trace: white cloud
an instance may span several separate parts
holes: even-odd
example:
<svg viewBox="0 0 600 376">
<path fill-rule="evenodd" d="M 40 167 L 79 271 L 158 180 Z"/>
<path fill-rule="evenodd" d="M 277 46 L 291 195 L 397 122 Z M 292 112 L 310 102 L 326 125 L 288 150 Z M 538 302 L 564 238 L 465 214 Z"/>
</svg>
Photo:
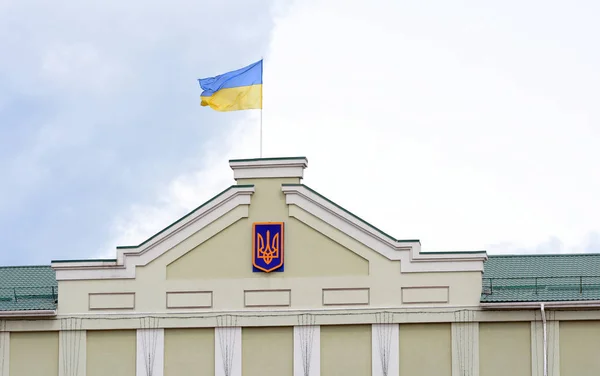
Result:
<svg viewBox="0 0 600 376">
<path fill-rule="evenodd" d="M 62 87 L 67 87 L 72 90 L 76 90 L 80 95 L 84 92 L 91 92 L 97 94 L 108 89 L 116 89 L 117 84 L 122 83 L 126 77 L 122 68 L 117 62 L 111 61 L 111 56 L 104 56 L 95 45 L 87 43 L 66 43 L 60 42 L 47 47 L 41 58 L 41 69 L 42 77 Z"/>
<path fill-rule="evenodd" d="M 298 1 L 277 17 L 265 63 L 264 138 L 266 156 L 306 155 L 310 160 L 304 183 L 398 238 L 420 238 L 425 250 L 463 250 L 486 249 L 496 252 L 533 251 L 581 251 L 594 242 L 594 231 L 600 230 L 596 215 L 600 210 L 600 175 L 596 172 L 600 151 L 597 147 L 599 110 L 593 103 L 600 103 L 600 57 L 582 47 L 586 38 L 600 34 L 600 28 L 590 17 L 590 9 L 564 9 L 550 5 L 541 8 L 502 4 L 457 9 L 445 3 L 408 5 L 399 2 L 378 0 L 367 6 L 357 1 Z M 233 181 L 225 160 L 233 154 L 244 157 L 257 156 L 252 147 L 257 135 L 255 126 L 244 136 L 231 135 L 231 149 L 217 145 L 209 154 L 214 162 L 193 177 L 176 180 L 163 207 L 178 211 L 198 204 L 218 191 L 226 180 Z M 556 23 L 563 25 L 557 38 Z"/>
<path fill-rule="evenodd" d="M 202 165 L 200 170 L 180 176 L 168 184 L 166 191 L 159 197 L 157 205 L 133 205 L 115 218 L 112 228 L 113 235 L 109 242 L 97 251 L 96 257 L 115 257 L 115 247 L 119 245 L 136 245 L 203 203 L 235 182 L 232 178 L 232 173 L 227 164 L 228 159 L 245 157 L 257 153 L 256 141 L 258 114 L 255 112 L 247 118 L 235 124 L 229 138 L 214 142 L 202 156 Z"/>
</svg>

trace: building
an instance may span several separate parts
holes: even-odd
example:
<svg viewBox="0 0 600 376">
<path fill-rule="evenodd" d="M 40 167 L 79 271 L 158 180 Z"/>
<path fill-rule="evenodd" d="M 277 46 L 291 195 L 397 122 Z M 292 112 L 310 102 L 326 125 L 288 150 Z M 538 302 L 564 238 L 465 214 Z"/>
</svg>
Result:
<svg viewBox="0 0 600 376">
<path fill-rule="evenodd" d="M 379 376 L 383 375 L 438 376 L 588 376 L 600 374 L 600 255 L 488 256 L 485 251 L 449 253 L 422 252 L 418 240 L 396 240 L 300 182 L 308 161 L 304 158 L 230 160 L 236 183 L 139 245 L 118 247 L 116 260 L 57 260 L 46 266 L 0 267 L 0 376 L 151 376 L 207 375 L 228 376 Z"/>
</svg>

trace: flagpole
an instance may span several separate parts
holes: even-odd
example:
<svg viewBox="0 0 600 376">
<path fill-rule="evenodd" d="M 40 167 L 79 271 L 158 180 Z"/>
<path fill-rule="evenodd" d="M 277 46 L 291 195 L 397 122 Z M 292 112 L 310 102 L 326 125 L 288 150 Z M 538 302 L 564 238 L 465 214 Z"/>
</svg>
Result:
<svg viewBox="0 0 600 376">
<path fill-rule="evenodd" d="M 262 124 L 263 120 L 262 111 L 263 113 L 262 107 L 260 110 L 260 158 L 262 158 L 263 140 L 263 128 Z M 261 98 L 262 96 L 262 87 L 261 89 Z"/>
<path fill-rule="evenodd" d="M 263 69 L 264 61 L 262 55 L 261 58 L 261 82 L 263 82 L 261 85 L 261 98 L 260 119 L 260 158 L 262 158 L 263 152 L 262 154 L 263 146 L 263 88 L 264 84 L 263 79 Z"/>
</svg>

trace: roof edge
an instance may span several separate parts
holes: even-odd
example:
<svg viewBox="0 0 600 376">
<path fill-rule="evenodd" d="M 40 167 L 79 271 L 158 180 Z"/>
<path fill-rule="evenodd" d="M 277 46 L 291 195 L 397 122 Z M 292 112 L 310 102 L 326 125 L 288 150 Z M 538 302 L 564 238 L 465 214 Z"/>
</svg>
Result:
<svg viewBox="0 0 600 376">
<path fill-rule="evenodd" d="M 488 257 L 498 258 L 521 257 L 556 257 L 585 256 L 600 256 L 600 253 L 550 253 L 538 254 L 526 253 L 524 254 L 489 254 Z"/>
<path fill-rule="evenodd" d="M 329 203 L 353 217 L 391 240 L 395 242 L 402 243 L 420 243 L 420 239 L 397 239 L 389 234 L 370 223 L 357 215 L 351 212 L 335 202 L 321 194 L 315 190 L 304 184 L 292 184 L 286 183 L 281 185 L 284 187 L 302 187 L 307 189 L 312 193 L 325 200 Z"/>
<path fill-rule="evenodd" d="M 537 301 L 523 302 L 502 302 L 494 303 L 490 302 L 480 303 L 480 307 L 488 309 L 528 309 L 539 309 L 543 303 L 543 306 L 548 309 L 557 308 L 557 309 L 564 308 L 566 309 L 571 308 L 600 308 L 600 300 L 592 300 L 588 301 L 543 301 L 535 302 Z"/>
<path fill-rule="evenodd" d="M 47 265 L 14 265 L 0 266 L 0 269 L 21 268 L 47 268 L 52 266 L 49 264 Z"/>
<path fill-rule="evenodd" d="M 423 251 L 419 253 L 426 255 L 429 254 L 435 255 L 438 254 L 487 254 L 487 250 L 478 250 L 474 251 Z"/>
<path fill-rule="evenodd" d="M 294 160 L 298 160 L 302 159 L 307 160 L 306 156 L 298 156 L 296 157 L 278 157 L 256 158 L 235 159 L 231 159 L 228 161 L 229 163 L 246 162 L 269 161 L 279 161 Z"/>
<path fill-rule="evenodd" d="M 228 191 L 243 188 L 251 188 L 255 186 L 252 184 L 242 184 L 238 185 L 234 184 L 223 190 L 206 201 L 199 206 L 189 212 L 175 221 L 137 245 L 132 245 L 116 246 L 117 249 L 136 249 L 141 247 L 169 229 L 175 226 L 182 221 L 215 200 L 222 195 Z"/>
<path fill-rule="evenodd" d="M 51 263 L 75 263 L 96 262 L 115 262 L 118 260 L 115 258 L 111 259 L 67 259 L 55 260 L 51 260 Z"/>
</svg>

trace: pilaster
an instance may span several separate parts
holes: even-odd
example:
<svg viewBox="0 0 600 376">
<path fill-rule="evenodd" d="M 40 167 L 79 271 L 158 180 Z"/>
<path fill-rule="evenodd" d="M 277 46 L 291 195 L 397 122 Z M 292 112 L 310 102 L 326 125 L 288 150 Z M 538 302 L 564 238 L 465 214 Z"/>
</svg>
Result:
<svg viewBox="0 0 600 376">
<path fill-rule="evenodd" d="M 147 329 L 137 329 L 136 358 L 136 376 L 163 376 L 164 370 L 164 329 L 160 328 L 151 328 Z"/>
<path fill-rule="evenodd" d="M 0 321 L 0 376 L 9 376 L 9 371 L 10 349 L 10 333 L 5 331 L 5 325 L 3 321 Z"/>
<path fill-rule="evenodd" d="M 241 327 L 235 327 L 224 326 L 215 328 L 215 376 L 242 376 L 242 332 Z"/>
<path fill-rule="evenodd" d="M 455 322 L 451 324 L 452 346 L 452 376 L 479 376 L 479 322 L 465 321 L 463 322 Z"/>
<path fill-rule="evenodd" d="M 300 325 L 294 327 L 294 376 L 320 376 L 320 326 L 316 325 Z"/>
<path fill-rule="evenodd" d="M 372 376 L 395 376 L 399 374 L 399 324 L 386 323 L 384 324 L 372 324 Z"/>
</svg>

